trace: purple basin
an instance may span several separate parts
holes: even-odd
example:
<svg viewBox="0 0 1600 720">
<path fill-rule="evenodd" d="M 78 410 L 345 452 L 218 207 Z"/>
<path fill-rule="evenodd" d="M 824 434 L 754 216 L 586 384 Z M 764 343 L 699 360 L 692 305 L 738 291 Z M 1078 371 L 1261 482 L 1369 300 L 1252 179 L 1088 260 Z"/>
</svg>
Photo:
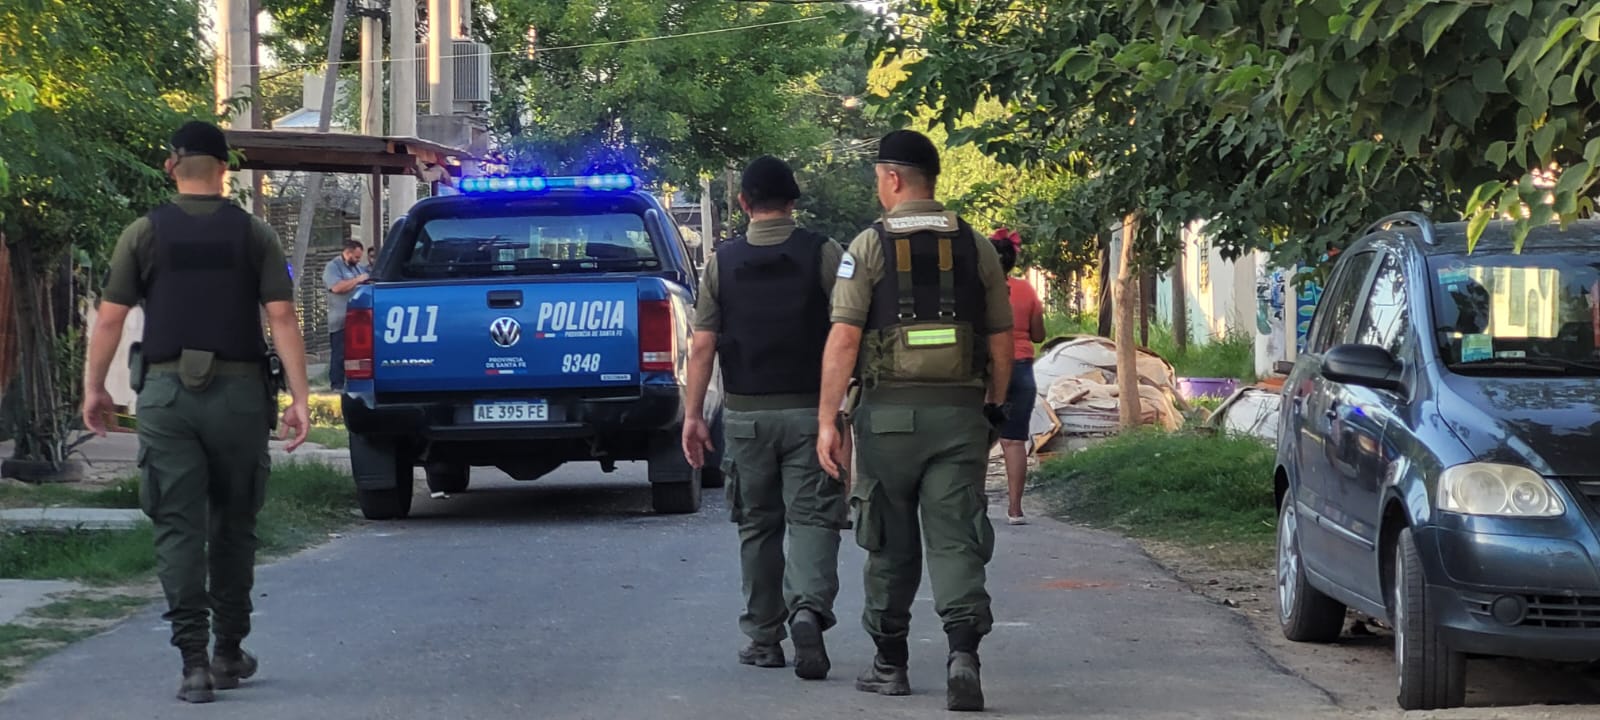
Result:
<svg viewBox="0 0 1600 720">
<path fill-rule="evenodd" d="M 1179 394 L 1187 400 L 1192 400 L 1202 397 L 1208 397 L 1225 399 L 1238 390 L 1238 380 L 1231 378 L 1179 378 L 1178 383 Z"/>
</svg>

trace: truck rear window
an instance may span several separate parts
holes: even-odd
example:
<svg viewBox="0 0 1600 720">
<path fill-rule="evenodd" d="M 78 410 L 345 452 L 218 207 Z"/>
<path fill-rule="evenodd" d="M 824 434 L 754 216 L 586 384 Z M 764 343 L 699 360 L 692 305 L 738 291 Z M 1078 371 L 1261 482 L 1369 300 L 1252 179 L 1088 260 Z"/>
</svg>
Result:
<svg viewBox="0 0 1600 720">
<path fill-rule="evenodd" d="M 641 215 L 625 212 L 586 214 L 526 214 L 480 217 L 443 217 L 425 220 L 402 253 L 401 275 L 411 279 L 454 277 L 496 277 L 558 273 L 581 273 L 654 268 L 659 266 L 654 244 Z"/>
</svg>

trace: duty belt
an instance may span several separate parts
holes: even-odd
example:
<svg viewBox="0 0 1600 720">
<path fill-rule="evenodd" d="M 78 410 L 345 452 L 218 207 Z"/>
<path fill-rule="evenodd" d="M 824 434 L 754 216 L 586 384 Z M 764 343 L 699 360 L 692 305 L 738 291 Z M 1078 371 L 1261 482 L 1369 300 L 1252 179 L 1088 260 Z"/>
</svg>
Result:
<svg viewBox="0 0 1600 720">
<path fill-rule="evenodd" d="M 264 374 L 264 369 L 261 362 L 214 360 L 212 367 L 213 375 L 236 376 L 260 376 Z M 147 370 L 151 373 L 159 373 L 178 374 L 180 370 L 180 363 L 177 360 L 151 364 Z"/>
</svg>

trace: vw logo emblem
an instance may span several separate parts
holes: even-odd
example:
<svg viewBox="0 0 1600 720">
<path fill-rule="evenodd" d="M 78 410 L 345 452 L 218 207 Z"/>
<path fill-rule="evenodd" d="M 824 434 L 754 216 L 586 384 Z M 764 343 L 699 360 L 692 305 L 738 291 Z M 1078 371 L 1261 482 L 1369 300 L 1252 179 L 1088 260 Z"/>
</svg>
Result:
<svg viewBox="0 0 1600 720">
<path fill-rule="evenodd" d="M 495 344 L 503 348 L 511 348 L 519 342 L 521 335 L 520 325 L 517 320 L 510 317 L 500 317 L 491 324 L 489 331 L 490 336 Z"/>
</svg>

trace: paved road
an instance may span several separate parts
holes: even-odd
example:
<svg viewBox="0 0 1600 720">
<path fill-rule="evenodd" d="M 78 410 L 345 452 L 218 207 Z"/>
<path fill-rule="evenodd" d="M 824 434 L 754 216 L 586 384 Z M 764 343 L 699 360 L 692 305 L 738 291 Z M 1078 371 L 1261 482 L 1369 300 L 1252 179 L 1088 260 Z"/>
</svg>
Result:
<svg viewBox="0 0 1600 720">
<path fill-rule="evenodd" d="M 788 672 L 737 666 L 739 589 L 734 534 L 718 492 L 697 517 L 650 515 L 642 467 L 624 467 L 610 476 L 580 465 L 525 486 L 478 469 L 473 492 L 443 502 L 420 498 L 413 520 L 366 526 L 332 543 L 260 570 L 253 650 L 263 657 L 262 675 L 242 689 L 223 693 L 213 710 L 184 707 L 172 699 L 178 661 L 155 609 L 44 661 L 0 705 L 0 718 L 184 718 L 225 711 L 230 720 L 301 718 L 652 718 L 908 718 L 943 712 L 943 639 L 924 584 L 913 619 L 912 698 L 883 698 L 854 692 L 850 681 L 872 651 L 859 625 L 861 552 L 847 538 L 842 561 L 841 625 L 828 636 L 835 674 L 825 683 L 803 683 Z M 1242 622 L 1232 613 L 1187 591 L 1123 539 L 1044 521 L 1020 529 L 999 525 L 1000 543 L 989 581 L 999 625 L 983 647 L 985 684 L 992 713 L 1009 717 L 1159 718 L 1166 717 L 1300 717 L 1331 709 L 1326 693 L 1287 673 L 1251 644 Z"/>
</svg>

